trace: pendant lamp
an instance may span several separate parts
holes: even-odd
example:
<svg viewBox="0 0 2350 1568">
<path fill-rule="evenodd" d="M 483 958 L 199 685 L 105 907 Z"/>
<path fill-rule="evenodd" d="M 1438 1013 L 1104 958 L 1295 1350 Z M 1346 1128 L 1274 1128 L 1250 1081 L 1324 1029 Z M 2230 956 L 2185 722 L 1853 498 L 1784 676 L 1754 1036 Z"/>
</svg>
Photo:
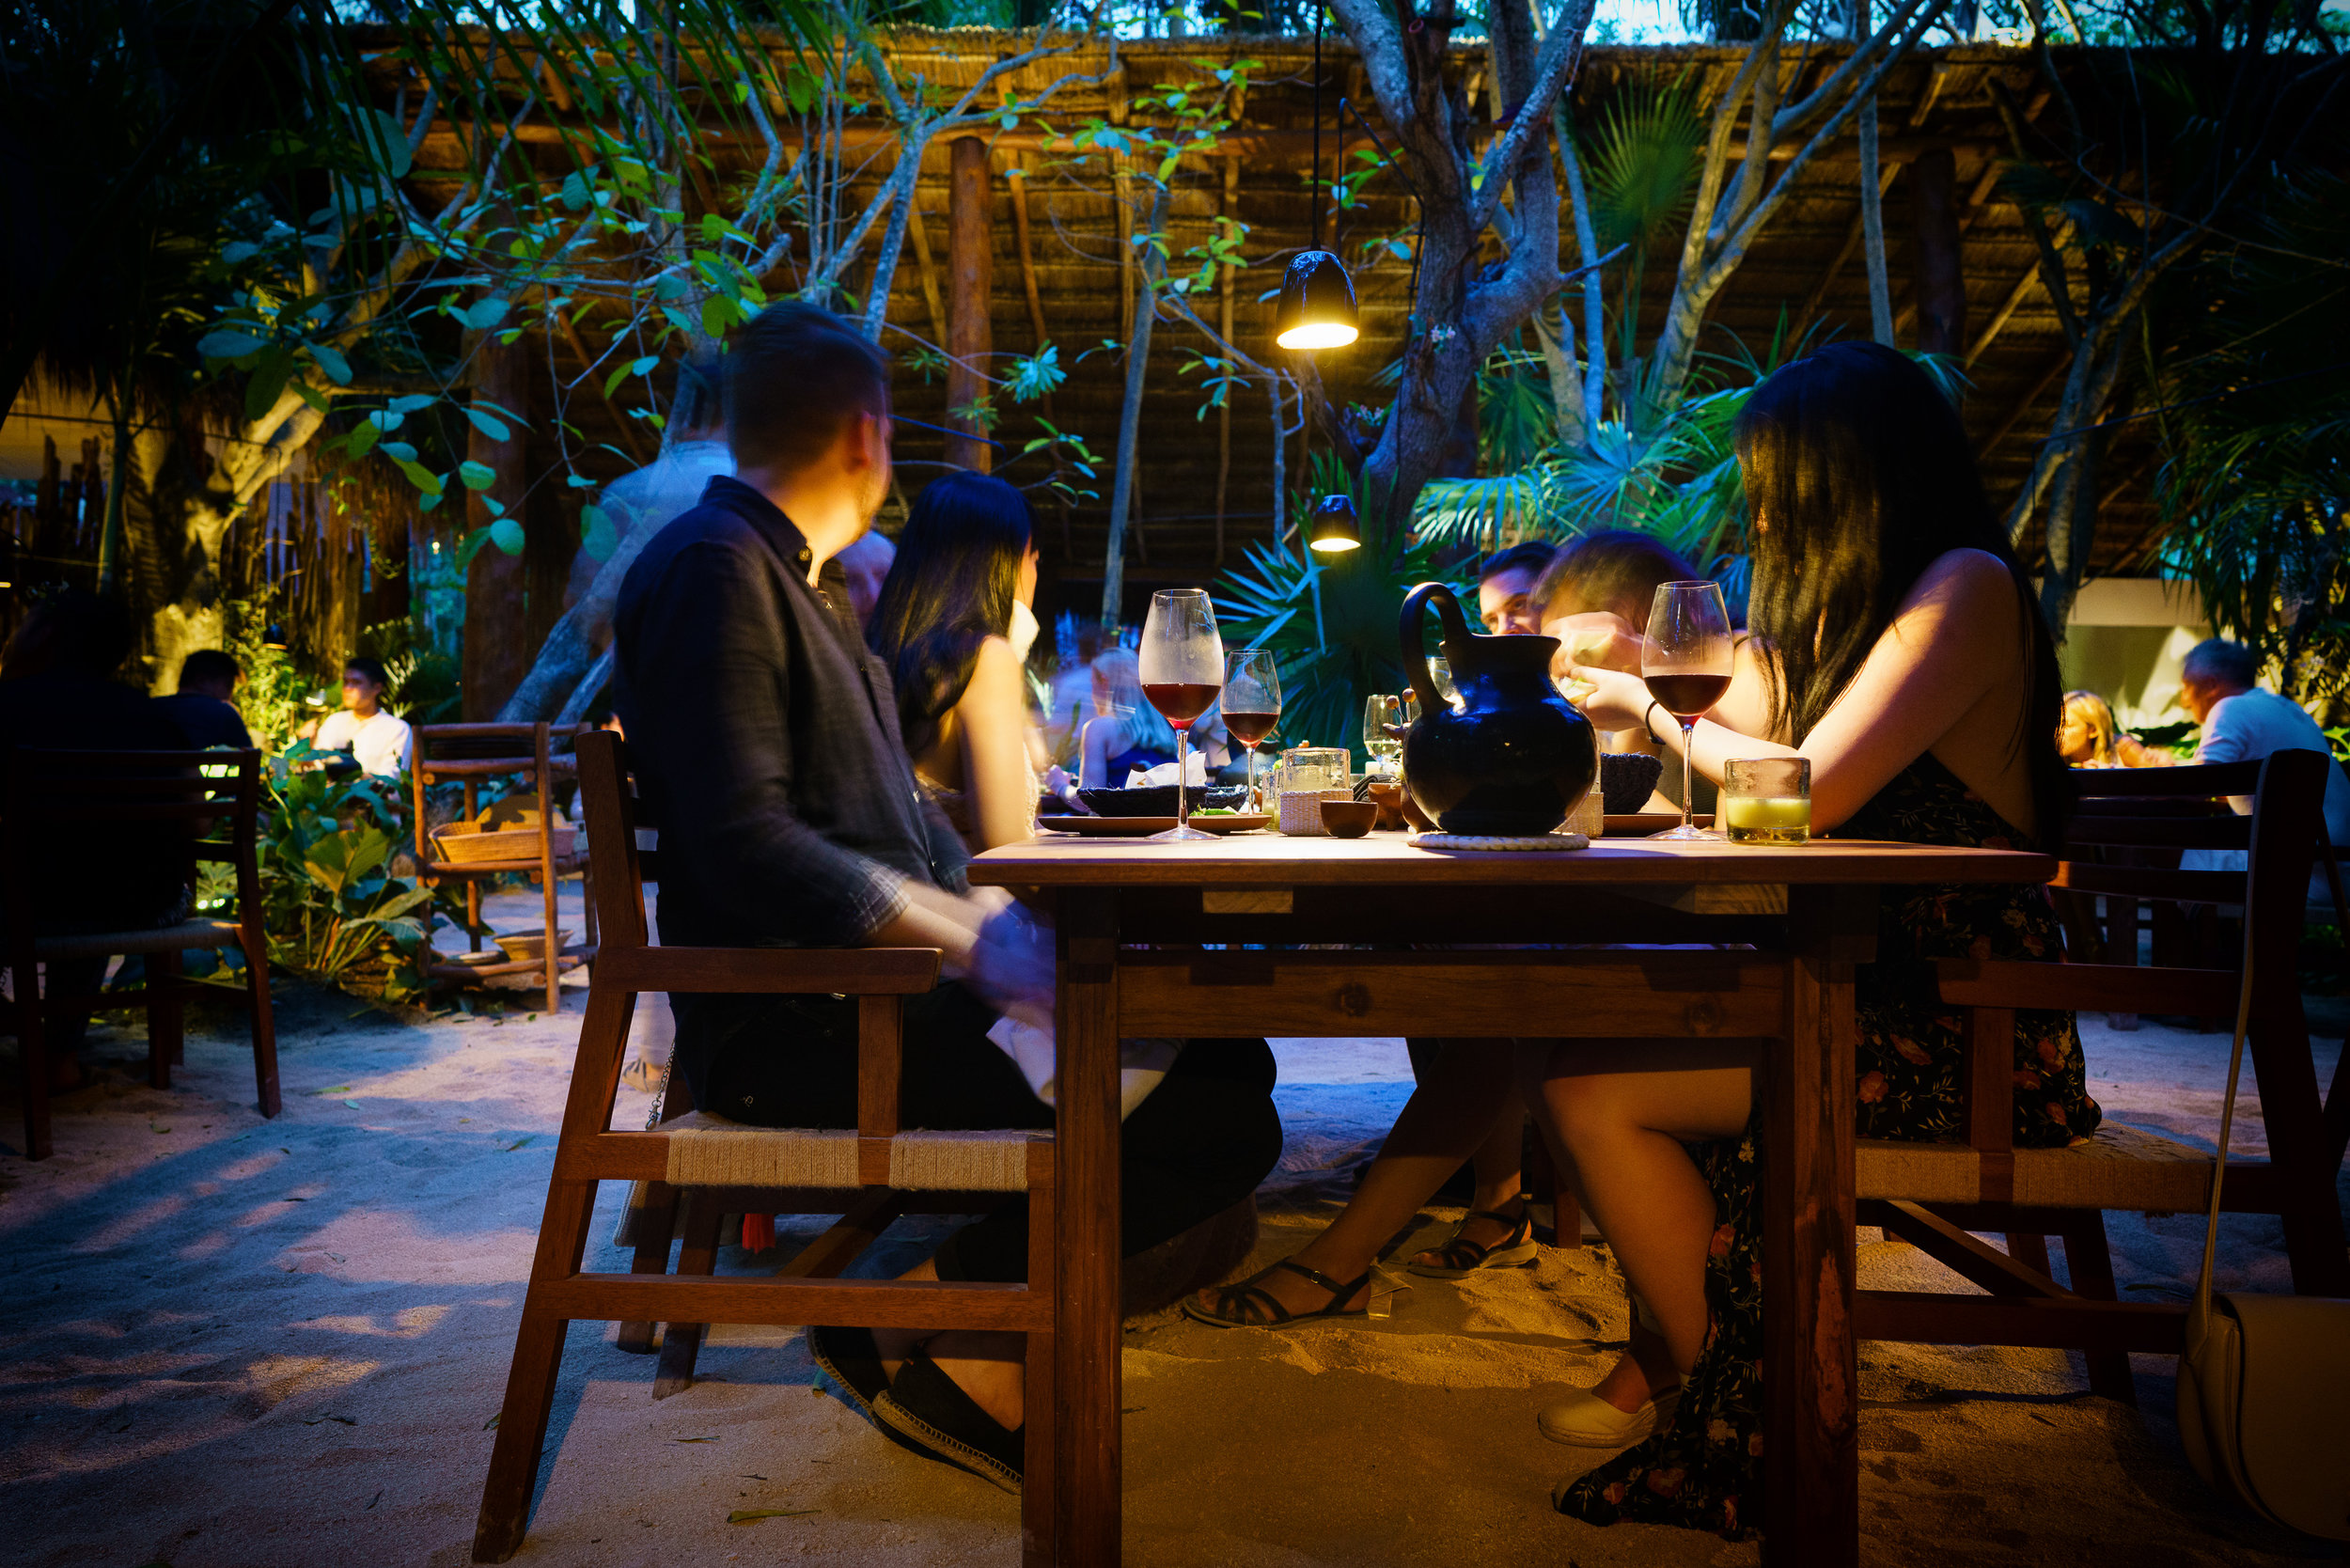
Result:
<svg viewBox="0 0 2350 1568">
<path fill-rule="evenodd" d="M 1355 341 L 1358 335 L 1357 304 L 1351 278 L 1338 255 L 1325 250 L 1309 249 L 1295 256 L 1286 269 L 1276 317 L 1277 343 L 1285 349 L 1308 351 L 1340 347 Z"/>
<path fill-rule="evenodd" d="M 1314 194 L 1311 243 L 1292 259 L 1286 270 L 1276 315 L 1276 342 L 1284 349 L 1312 351 L 1349 345 L 1358 337 L 1358 314 L 1355 289 L 1340 256 L 1319 245 L 1324 196 L 1318 188 Z M 1320 180 L 1320 155 L 1323 7 L 1316 6 L 1312 180 Z M 1333 548 L 1351 548 L 1357 540 L 1349 524 L 1348 543 Z"/>
<path fill-rule="evenodd" d="M 1311 516 L 1308 532 L 1308 541 L 1313 550 L 1325 554 L 1337 554 L 1357 549 L 1361 543 L 1358 515 L 1351 494 L 1340 493 L 1327 495 L 1317 505 Z"/>
</svg>

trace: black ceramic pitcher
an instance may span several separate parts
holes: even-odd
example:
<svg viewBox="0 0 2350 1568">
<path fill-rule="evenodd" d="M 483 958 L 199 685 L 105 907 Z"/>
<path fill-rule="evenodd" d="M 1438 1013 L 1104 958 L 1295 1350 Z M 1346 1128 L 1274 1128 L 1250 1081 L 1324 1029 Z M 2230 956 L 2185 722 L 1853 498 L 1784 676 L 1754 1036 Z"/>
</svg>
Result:
<svg viewBox="0 0 2350 1568">
<path fill-rule="evenodd" d="M 1412 589 L 1402 604 L 1400 629 L 1403 665 L 1419 701 L 1420 713 L 1402 742 L 1405 782 L 1418 805 L 1447 834 L 1527 838 L 1551 833 L 1590 789 L 1599 765 L 1595 737 L 1590 723 L 1557 692 L 1548 675 L 1558 638 L 1469 634 L 1455 594 L 1441 583 L 1424 583 Z M 1423 610 L 1433 603 L 1444 630 L 1443 649 L 1464 705 L 1458 713 L 1438 696 L 1426 661 Z"/>
</svg>

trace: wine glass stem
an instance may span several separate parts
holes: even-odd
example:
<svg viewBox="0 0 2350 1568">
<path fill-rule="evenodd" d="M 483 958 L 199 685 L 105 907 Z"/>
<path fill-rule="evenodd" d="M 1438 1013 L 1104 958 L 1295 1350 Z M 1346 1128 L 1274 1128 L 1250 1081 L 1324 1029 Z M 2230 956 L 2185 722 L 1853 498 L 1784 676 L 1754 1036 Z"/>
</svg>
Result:
<svg viewBox="0 0 2350 1568">
<path fill-rule="evenodd" d="M 1684 817 L 1683 827 L 1685 832 L 1691 827 L 1693 808 L 1693 751 L 1694 719 L 1683 720 L 1681 725 L 1684 738 Z"/>
<path fill-rule="evenodd" d="M 1252 812 L 1258 809 L 1260 805 L 1257 793 L 1254 776 L 1254 761 L 1255 743 L 1246 743 L 1246 762 L 1247 788 L 1248 808 Z"/>
<path fill-rule="evenodd" d="M 1177 725 L 1178 745 L 1178 832 L 1186 831 L 1188 823 L 1187 760 L 1188 728 Z"/>
</svg>

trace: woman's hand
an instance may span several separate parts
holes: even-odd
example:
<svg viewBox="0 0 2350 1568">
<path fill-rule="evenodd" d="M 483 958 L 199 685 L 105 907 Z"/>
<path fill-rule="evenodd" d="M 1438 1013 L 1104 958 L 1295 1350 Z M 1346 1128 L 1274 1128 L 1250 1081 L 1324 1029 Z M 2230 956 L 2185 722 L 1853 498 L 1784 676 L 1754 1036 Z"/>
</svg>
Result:
<svg viewBox="0 0 2350 1568">
<path fill-rule="evenodd" d="M 1646 713 L 1653 698 L 1645 682 L 1639 676 L 1593 665 L 1570 666 L 1570 676 L 1595 688 L 1580 706 L 1584 713 L 1597 729 L 1606 731 L 1636 730 L 1647 731 Z"/>
<path fill-rule="evenodd" d="M 1545 623 L 1543 634 L 1559 638 L 1560 645 L 1555 666 L 1560 674 L 1584 665 L 1637 674 L 1645 641 L 1625 619 L 1609 612 L 1588 612 L 1561 617 Z"/>
</svg>

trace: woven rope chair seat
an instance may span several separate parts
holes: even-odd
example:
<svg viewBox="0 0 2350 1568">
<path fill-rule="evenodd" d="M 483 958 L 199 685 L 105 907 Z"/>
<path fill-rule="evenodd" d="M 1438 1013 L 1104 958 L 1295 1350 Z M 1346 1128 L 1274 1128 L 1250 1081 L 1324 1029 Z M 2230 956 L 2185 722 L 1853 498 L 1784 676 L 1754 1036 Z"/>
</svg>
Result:
<svg viewBox="0 0 2350 1568">
<path fill-rule="evenodd" d="M 666 1181 L 672 1185 L 847 1189 L 859 1187 L 858 1135 L 853 1130 L 751 1127 L 697 1109 L 661 1124 L 667 1137 Z M 906 1191 L 1019 1192 L 1027 1190 L 1027 1159 L 1030 1143 L 1050 1140 L 1050 1134 L 1010 1131 L 908 1131 L 890 1137 L 889 1187 Z"/>
<path fill-rule="evenodd" d="M 2030 1207 L 2168 1211 L 2196 1211 L 2207 1202 L 2214 1158 L 2208 1152 L 2109 1121 L 2085 1145 L 2058 1149 L 2015 1149 L 2012 1202 Z M 1961 1204 L 1982 1200 L 1981 1162 L 1975 1151 L 1964 1145 L 1863 1139 L 1856 1147 L 1858 1197 Z"/>
</svg>

